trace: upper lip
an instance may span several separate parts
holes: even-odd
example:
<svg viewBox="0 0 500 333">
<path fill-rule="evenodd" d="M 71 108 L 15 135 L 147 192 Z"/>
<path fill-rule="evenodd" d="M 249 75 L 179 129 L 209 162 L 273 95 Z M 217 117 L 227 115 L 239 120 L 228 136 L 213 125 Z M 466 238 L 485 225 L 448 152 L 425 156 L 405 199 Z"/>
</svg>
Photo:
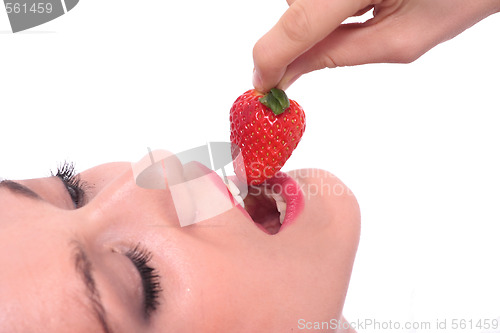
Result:
<svg viewBox="0 0 500 333">
<path fill-rule="evenodd" d="M 285 218 L 281 227 L 280 231 L 294 223 L 304 204 L 304 196 L 302 190 L 296 180 L 287 174 L 283 172 L 278 172 L 274 177 L 268 180 L 268 181 L 272 188 L 277 186 L 281 191 L 280 193 L 285 201 L 287 205 L 286 213 Z"/>
</svg>

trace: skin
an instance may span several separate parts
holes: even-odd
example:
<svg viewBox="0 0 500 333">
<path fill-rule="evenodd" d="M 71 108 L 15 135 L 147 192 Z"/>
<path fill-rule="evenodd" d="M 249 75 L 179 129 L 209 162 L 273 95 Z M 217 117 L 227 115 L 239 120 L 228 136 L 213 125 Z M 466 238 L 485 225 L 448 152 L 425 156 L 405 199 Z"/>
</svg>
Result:
<svg viewBox="0 0 500 333">
<path fill-rule="evenodd" d="M 86 204 L 76 210 L 63 183 L 55 177 L 18 181 L 37 193 L 43 200 L 25 197 L 0 187 L 0 261 L 3 265 L 0 275 L 0 326 L 11 332 L 102 332 L 101 327 L 89 310 L 90 302 L 84 295 L 84 286 L 75 269 L 75 244 L 79 243 L 91 263 L 110 330 L 116 332 L 286 332 L 297 329 L 299 318 L 312 322 L 340 319 L 359 238 L 360 216 L 356 199 L 343 183 L 333 175 L 319 170 L 302 170 L 291 172 L 305 193 L 305 206 L 294 223 L 274 236 L 264 233 L 237 208 L 190 226 L 180 228 L 169 190 L 149 190 L 136 186 L 130 163 L 111 163 L 92 168 L 79 175 L 88 184 Z M 150 265 L 158 271 L 162 290 L 158 307 L 147 320 L 143 313 L 141 280 L 135 267 L 124 254 L 138 243 L 152 253 Z"/>
<path fill-rule="evenodd" d="M 500 0 L 309 0 L 287 0 L 290 6 L 273 28 L 258 41 L 254 47 L 253 53 L 255 69 L 253 83 L 258 91 L 265 92 L 274 87 L 286 89 L 303 74 L 323 68 L 333 68 L 339 66 L 350 66 L 371 63 L 410 63 L 438 44 L 454 37 L 481 20 L 492 14 L 500 11 Z M 374 17 L 364 23 L 341 24 L 348 17 L 360 15 L 374 8 Z"/>
</svg>

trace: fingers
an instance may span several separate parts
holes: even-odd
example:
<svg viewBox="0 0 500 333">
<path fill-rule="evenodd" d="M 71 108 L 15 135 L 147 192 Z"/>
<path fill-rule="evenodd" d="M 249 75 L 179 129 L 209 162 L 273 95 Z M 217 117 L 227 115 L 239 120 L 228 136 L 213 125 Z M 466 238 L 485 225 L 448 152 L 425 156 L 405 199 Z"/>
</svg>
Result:
<svg viewBox="0 0 500 333">
<path fill-rule="evenodd" d="M 297 79 L 303 74 L 316 70 L 326 68 L 332 68 L 340 66 L 351 66 L 372 63 L 407 63 L 413 61 L 424 52 L 418 43 L 407 37 L 408 31 L 401 28 L 396 33 L 393 25 L 387 24 L 369 24 L 347 24 L 340 27 L 319 43 L 291 63 L 287 68 L 277 86 L 279 88 L 285 90 Z"/>
<path fill-rule="evenodd" d="M 370 1 L 364 0 L 343 1 L 339 0 L 287 0 L 291 5 L 274 27 L 257 42 L 253 52 L 255 68 L 254 77 L 254 85 L 257 90 L 265 92 L 274 87 L 280 82 L 286 70 L 287 66 L 301 55 L 327 36 L 334 30 L 347 18 L 367 7 Z"/>
<path fill-rule="evenodd" d="M 375 7 L 374 5 L 370 5 L 360 10 L 352 16 L 361 16 L 371 10 Z"/>
<path fill-rule="evenodd" d="M 285 90 L 303 74 L 316 70 L 341 66 L 345 66 L 358 65 L 374 61 L 374 59 L 381 59 L 384 52 L 384 42 L 380 41 L 378 37 L 373 34 L 373 28 L 367 27 L 361 24 L 350 24 L 340 26 L 331 34 L 292 62 L 286 69 L 277 85 L 278 88 Z"/>
</svg>

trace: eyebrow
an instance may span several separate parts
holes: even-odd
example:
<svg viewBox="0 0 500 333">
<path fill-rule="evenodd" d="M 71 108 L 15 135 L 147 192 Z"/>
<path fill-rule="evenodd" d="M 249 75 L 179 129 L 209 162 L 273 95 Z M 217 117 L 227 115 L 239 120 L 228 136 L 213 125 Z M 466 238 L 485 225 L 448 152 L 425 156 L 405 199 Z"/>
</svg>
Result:
<svg viewBox="0 0 500 333">
<path fill-rule="evenodd" d="M 43 200 L 38 194 L 29 188 L 21 184 L 14 181 L 8 180 L 2 180 L 4 181 L 0 181 L 0 189 L 5 188 L 11 191 L 11 193 L 18 195 L 21 195 L 28 198 L 38 200 Z"/>
<path fill-rule="evenodd" d="M 92 309 L 91 311 L 93 316 L 100 325 L 103 332 L 108 333 L 113 333 L 107 321 L 107 315 L 101 299 L 100 294 L 95 282 L 93 267 L 91 262 L 86 253 L 82 244 L 76 240 L 72 240 L 71 242 L 73 246 L 74 254 L 73 258 L 76 271 L 85 287 L 85 294 L 91 305 Z"/>
</svg>

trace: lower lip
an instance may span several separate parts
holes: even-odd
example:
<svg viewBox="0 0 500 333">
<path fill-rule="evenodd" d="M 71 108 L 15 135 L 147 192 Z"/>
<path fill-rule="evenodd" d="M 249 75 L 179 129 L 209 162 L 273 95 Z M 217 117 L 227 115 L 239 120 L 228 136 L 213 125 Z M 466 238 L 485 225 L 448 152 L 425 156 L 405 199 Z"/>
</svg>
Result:
<svg viewBox="0 0 500 333">
<path fill-rule="evenodd" d="M 295 222 L 297 217 L 302 212 L 304 205 L 304 195 L 299 185 L 294 179 L 284 172 L 279 172 L 272 178 L 267 180 L 266 182 L 271 188 L 275 192 L 282 195 L 286 203 L 286 211 L 284 220 L 278 233 L 281 232 L 286 228 Z"/>
</svg>

